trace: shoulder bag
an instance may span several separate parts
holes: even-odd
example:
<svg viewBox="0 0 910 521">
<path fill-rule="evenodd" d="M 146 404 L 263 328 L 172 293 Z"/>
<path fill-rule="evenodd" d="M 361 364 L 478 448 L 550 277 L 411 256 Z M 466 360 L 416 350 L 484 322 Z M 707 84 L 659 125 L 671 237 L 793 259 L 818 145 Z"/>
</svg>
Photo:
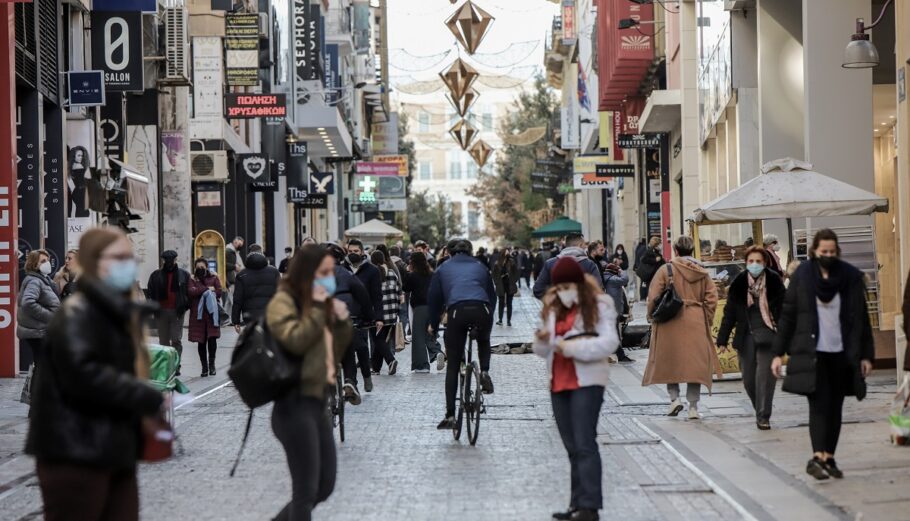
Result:
<svg viewBox="0 0 910 521">
<path fill-rule="evenodd" d="M 656 323 L 663 323 L 675 318 L 683 306 L 683 302 L 680 298 L 675 290 L 673 280 L 672 265 L 666 264 L 668 275 L 668 279 L 667 286 L 658 298 L 654 309 L 652 313 L 652 321 Z"/>
</svg>

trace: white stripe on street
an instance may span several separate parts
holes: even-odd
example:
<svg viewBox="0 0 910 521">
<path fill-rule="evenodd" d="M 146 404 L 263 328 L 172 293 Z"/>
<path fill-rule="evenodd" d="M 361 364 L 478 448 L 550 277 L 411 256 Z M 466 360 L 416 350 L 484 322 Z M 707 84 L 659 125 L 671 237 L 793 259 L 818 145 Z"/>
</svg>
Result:
<svg viewBox="0 0 910 521">
<path fill-rule="evenodd" d="M 175 407 L 175 411 L 195 401 L 205 397 L 215 392 L 220 390 L 230 384 L 232 381 L 228 380 L 199 395 L 194 397 L 187 401 Z"/>
</svg>

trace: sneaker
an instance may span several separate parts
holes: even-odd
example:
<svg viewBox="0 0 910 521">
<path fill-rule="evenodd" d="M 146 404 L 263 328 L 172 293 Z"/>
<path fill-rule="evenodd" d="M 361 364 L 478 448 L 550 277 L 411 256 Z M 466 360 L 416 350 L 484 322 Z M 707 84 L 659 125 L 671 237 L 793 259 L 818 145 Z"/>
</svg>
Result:
<svg viewBox="0 0 910 521">
<path fill-rule="evenodd" d="M 618 357 L 618 362 L 621 363 L 633 363 L 634 359 L 631 358 L 624 354 L 623 355 Z"/>
<path fill-rule="evenodd" d="M 371 369 L 371 375 L 379 375 L 380 373 L 380 371 Z"/>
<path fill-rule="evenodd" d="M 436 363 L 437 371 L 442 371 L 445 369 L 446 363 L 445 355 L 441 352 L 437 354 L 436 359 Z"/>
<path fill-rule="evenodd" d="M 837 479 L 842 479 L 844 475 L 842 471 L 838 468 L 834 459 L 835 458 L 829 458 L 821 464 L 824 469 L 830 477 Z"/>
<path fill-rule="evenodd" d="M 359 392 L 355 386 L 351 383 L 345 383 L 343 387 L 344 397 L 347 402 L 354 406 L 362 404 L 362 398 Z"/>
<path fill-rule="evenodd" d="M 496 325 L 500 326 L 504 325 L 503 324 L 501 320 L 499 321 L 498 322 L 497 320 Z"/>
<path fill-rule="evenodd" d="M 824 480 L 829 479 L 829 475 L 826 471 L 824 466 L 824 462 L 817 458 L 818 457 L 814 457 L 808 461 L 806 469 L 807 474 L 811 475 L 813 477 L 818 480 Z"/>
<path fill-rule="evenodd" d="M 372 392 L 373 388 L 373 383 L 371 378 L 364 378 L 364 386 L 365 392 L 369 392 L 368 393 Z"/>
<path fill-rule="evenodd" d="M 390 376 L 396 374 L 398 366 L 398 364 L 397 360 L 393 360 L 389 365 L 388 373 Z"/>
<path fill-rule="evenodd" d="M 675 417 L 682 411 L 684 407 L 679 399 L 676 399 L 671 402 L 669 411 L 667 414 L 667 416 Z"/>
<path fill-rule="evenodd" d="M 552 514 L 552 519 L 560 521 L 567 521 L 571 520 L 572 516 L 577 510 L 571 507 L 570 507 L 568 511 L 562 512 L 557 512 Z"/>
<path fill-rule="evenodd" d="M 690 404 L 689 408 L 688 409 L 688 419 L 691 420 L 700 420 L 700 416 L 698 412 L 697 408 L 694 404 Z"/>
<path fill-rule="evenodd" d="M 591 510 L 581 509 L 574 512 L 570 518 L 569 517 L 570 521 L 599 521 L 599 513 L 595 510 Z"/>
<path fill-rule="evenodd" d="M 493 383 L 488 371 L 481 372 L 480 381 L 483 394 L 494 394 L 494 388 Z"/>
<path fill-rule="evenodd" d="M 769 420 L 758 420 L 756 424 L 757 424 L 757 428 L 760 430 L 770 430 L 771 428 Z"/>
<path fill-rule="evenodd" d="M 424 368 L 426 369 L 416 369 L 412 371 L 413 373 L 418 374 L 428 374 L 430 373 L 430 369 L 428 368 Z"/>
<path fill-rule="evenodd" d="M 456 421 L 454 416 L 446 416 L 437 426 L 437 430 L 451 430 L 455 428 Z"/>
</svg>

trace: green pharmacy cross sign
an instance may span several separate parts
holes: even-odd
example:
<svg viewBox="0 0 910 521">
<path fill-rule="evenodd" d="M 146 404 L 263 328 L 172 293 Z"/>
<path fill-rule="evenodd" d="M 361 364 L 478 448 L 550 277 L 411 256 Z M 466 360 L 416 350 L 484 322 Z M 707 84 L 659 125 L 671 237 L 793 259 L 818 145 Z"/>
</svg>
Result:
<svg viewBox="0 0 910 521">
<path fill-rule="evenodd" d="M 358 186 L 361 190 L 358 200 L 362 203 L 376 203 L 377 201 L 376 193 L 377 183 L 371 176 L 364 176 L 362 180 L 358 184 Z"/>
</svg>

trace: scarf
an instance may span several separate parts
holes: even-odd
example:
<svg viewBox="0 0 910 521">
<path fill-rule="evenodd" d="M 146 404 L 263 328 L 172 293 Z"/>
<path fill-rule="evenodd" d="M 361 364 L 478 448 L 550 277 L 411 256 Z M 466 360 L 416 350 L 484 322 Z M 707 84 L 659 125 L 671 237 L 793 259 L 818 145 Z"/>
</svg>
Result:
<svg viewBox="0 0 910 521">
<path fill-rule="evenodd" d="M 766 273 L 764 271 L 757 279 L 748 274 L 746 275 L 748 283 L 747 300 L 747 307 L 751 308 L 757 299 L 763 321 L 767 327 L 773 331 L 777 330 L 769 308 L 767 294 L 767 289 L 766 285 L 767 281 Z"/>
<path fill-rule="evenodd" d="M 828 271 L 829 276 L 826 280 L 821 273 L 821 269 L 817 260 L 812 259 L 812 273 L 814 277 L 815 292 L 818 299 L 826 303 L 830 302 L 838 293 L 842 292 L 847 282 L 841 260 L 834 263 Z"/>
</svg>

